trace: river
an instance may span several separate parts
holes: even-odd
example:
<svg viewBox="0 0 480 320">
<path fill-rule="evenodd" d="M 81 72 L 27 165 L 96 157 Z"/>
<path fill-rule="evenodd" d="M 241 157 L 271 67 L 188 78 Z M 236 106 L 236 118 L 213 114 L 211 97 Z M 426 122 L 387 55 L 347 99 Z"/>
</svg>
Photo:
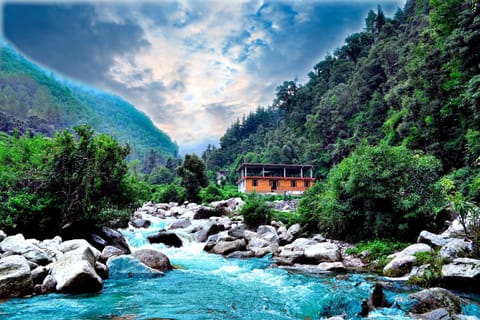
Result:
<svg viewBox="0 0 480 320">
<path fill-rule="evenodd" d="M 105 282 L 102 293 L 77 295 L 59 294 L 42 295 L 24 299 L 10 299 L 0 304 L 0 319 L 14 320 L 73 319 L 219 319 L 323 319 L 331 316 L 344 314 L 349 319 L 355 319 L 360 311 L 362 299 L 368 298 L 376 281 L 386 280 L 372 275 L 361 274 L 310 276 L 270 267 L 271 262 L 269 258 L 241 260 L 237 259 L 228 259 L 202 251 L 203 244 L 195 242 L 189 235 L 180 233 L 185 245 L 181 248 L 167 248 L 162 245 L 152 245 L 146 240 L 146 236 L 164 228 L 170 221 L 151 218 L 154 223 L 149 229 L 121 230 L 133 249 L 147 247 L 159 249 L 169 257 L 175 269 L 160 277 L 144 276 L 125 277 L 114 273 Z M 400 310 L 409 304 L 408 294 L 412 289 L 391 281 L 384 290 L 393 307 L 374 311 L 368 317 L 372 319 L 410 319 Z M 468 295 L 467 299 L 473 299 L 463 306 L 463 313 L 467 315 L 479 315 L 478 297 Z"/>
</svg>

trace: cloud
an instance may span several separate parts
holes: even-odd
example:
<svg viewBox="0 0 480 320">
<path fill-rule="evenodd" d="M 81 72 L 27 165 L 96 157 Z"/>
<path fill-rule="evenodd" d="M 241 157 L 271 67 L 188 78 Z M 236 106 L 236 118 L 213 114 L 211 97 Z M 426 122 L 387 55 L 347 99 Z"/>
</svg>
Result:
<svg viewBox="0 0 480 320">
<path fill-rule="evenodd" d="M 403 5 L 404 0 L 321 1 L 210 0 L 204 1 L 182 1 L 136 2 L 132 1 L 64 4 L 7 4 L 4 9 L 4 34 L 19 48 L 38 61 L 65 74 L 114 92 L 125 98 L 152 118 L 155 124 L 165 131 L 182 145 L 196 146 L 202 141 L 211 141 L 219 138 L 233 121 L 261 105 L 266 106 L 272 102 L 276 87 L 284 81 L 298 77 L 303 82 L 309 70 L 328 53 L 341 44 L 346 35 L 362 30 L 367 10 L 376 9 L 378 2 L 391 13 L 398 6 Z"/>
</svg>

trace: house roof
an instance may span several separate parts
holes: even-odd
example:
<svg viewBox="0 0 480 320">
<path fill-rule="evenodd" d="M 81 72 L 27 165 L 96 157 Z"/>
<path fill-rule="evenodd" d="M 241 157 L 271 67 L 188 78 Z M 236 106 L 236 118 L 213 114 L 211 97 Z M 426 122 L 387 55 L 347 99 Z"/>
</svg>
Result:
<svg viewBox="0 0 480 320">
<path fill-rule="evenodd" d="M 236 170 L 238 171 L 242 171 L 240 170 L 246 167 L 249 168 L 271 168 L 269 169 L 278 168 L 288 168 L 297 169 L 304 168 L 308 169 L 313 168 L 313 165 L 307 164 L 272 164 L 252 163 L 244 163 Z"/>
</svg>

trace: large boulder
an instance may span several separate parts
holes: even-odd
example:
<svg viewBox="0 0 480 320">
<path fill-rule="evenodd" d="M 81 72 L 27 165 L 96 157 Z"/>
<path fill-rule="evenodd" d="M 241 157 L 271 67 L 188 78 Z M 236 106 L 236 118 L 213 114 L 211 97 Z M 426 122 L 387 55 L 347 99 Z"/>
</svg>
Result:
<svg viewBox="0 0 480 320">
<path fill-rule="evenodd" d="M 274 242 L 278 243 L 279 242 L 279 238 L 277 232 L 274 227 L 267 225 L 262 225 L 257 228 L 257 236 L 264 240 L 271 243 Z"/>
<path fill-rule="evenodd" d="M 110 257 L 122 255 L 124 254 L 124 251 L 116 247 L 110 246 L 106 246 L 102 251 L 99 260 L 103 262 L 106 262 Z"/>
<path fill-rule="evenodd" d="M 192 225 L 191 220 L 186 218 L 181 218 L 183 219 L 178 219 L 174 222 L 171 224 L 169 229 L 183 229 L 188 227 Z"/>
<path fill-rule="evenodd" d="M 262 257 L 268 254 L 271 254 L 276 253 L 277 249 L 278 251 L 279 246 L 278 242 L 271 242 L 260 237 L 254 237 L 256 238 L 251 238 L 248 242 L 247 249 L 253 252 L 256 258 L 257 257 Z"/>
<path fill-rule="evenodd" d="M 220 216 L 219 211 L 214 208 L 211 207 L 201 206 L 196 211 L 193 217 L 193 219 L 207 219 L 211 217 L 218 216 Z"/>
<path fill-rule="evenodd" d="M 103 287 L 103 283 L 101 278 L 95 271 L 95 256 L 90 246 L 82 246 L 76 249 L 67 251 L 59 260 L 54 263 L 51 270 L 51 274 L 57 283 L 56 290 L 60 292 L 75 293 L 82 293 L 97 292 L 101 291 Z"/>
<path fill-rule="evenodd" d="M 0 298 L 18 297 L 30 292 L 33 288 L 33 284 L 29 265 L 27 261 L 23 256 L 17 255 L 13 255 L 0 259 Z"/>
<path fill-rule="evenodd" d="M 173 232 L 166 232 L 162 231 L 156 234 L 147 236 L 147 240 L 151 243 L 162 243 L 168 246 L 178 247 L 182 247 L 183 243 L 182 239 L 175 233 Z"/>
<path fill-rule="evenodd" d="M 216 243 L 213 247 L 210 252 L 216 254 L 227 255 L 233 252 L 237 251 L 241 251 L 245 250 L 246 246 L 246 241 L 243 239 L 235 239 L 237 240 L 229 241 L 221 240 Z"/>
<path fill-rule="evenodd" d="M 306 247 L 314 245 L 318 243 L 318 242 L 311 239 L 303 238 L 298 238 L 290 244 L 280 247 L 276 257 L 275 258 L 277 264 L 286 265 L 291 265 L 298 262 L 301 262 L 301 260 L 304 260 L 304 252 Z"/>
<path fill-rule="evenodd" d="M 432 252 L 433 250 L 429 245 L 421 243 L 417 243 L 409 246 L 400 252 L 394 254 L 389 257 L 394 258 L 384 267 L 383 272 L 386 276 L 397 277 L 410 273 L 411 270 L 416 260 L 415 254 L 422 252 Z"/>
<path fill-rule="evenodd" d="M 106 241 L 107 245 L 113 246 L 121 250 L 126 254 L 130 254 L 132 252 L 131 251 L 127 242 L 124 236 L 118 231 L 108 227 L 102 227 L 95 230 L 94 233 L 98 235 Z"/>
<path fill-rule="evenodd" d="M 440 235 L 435 234 L 425 230 L 420 233 L 418 239 L 417 237 L 417 242 L 420 243 L 424 243 L 429 245 L 434 248 L 438 248 L 443 246 L 447 244 L 450 238 L 446 238 Z"/>
<path fill-rule="evenodd" d="M 16 234 L 18 235 L 9 236 L 4 239 L 0 244 L 0 248 L 3 252 L 7 252 L 11 254 L 18 254 L 24 256 L 28 260 L 37 264 L 41 265 L 45 265 L 52 261 L 53 257 L 51 256 L 44 250 L 38 246 L 39 242 L 32 239 L 26 240 L 22 234 Z"/>
<path fill-rule="evenodd" d="M 123 255 L 121 256 L 114 256 L 108 259 L 107 266 L 109 270 L 110 278 L 120 278 L 143 277 L 149 278 L 153 277 L 157 277 L 163 275 L 163 272 L 149 267 L 130 255 Z"/>
<path fill-rule="evenodd" d="M 342 258 L 340 248 L 336 244 L 328 242 L 322 242 L 324 243 L 319 243 L 312 245 L 307 246 L 304 251 L 304 256 L 309 262 L 317 264 L 323 262 L 332 262 L 341 261 Z"/>
<path fill-rule="evenodd" d="M 138 218 L 131 221 L 131 225 L 136 228 L 149 228 L 151 225 L 151 221 L 149 220 Z"/>
<path fill-rule="evenodd" d="M 442 266 L 441 274 L 443 280 L 447 286 L 454 288 L 464 289 L 473 291 L 480 292 L 480 260 L 467 258 L 456 258 L 450 263 Z"/>
<path fill-rule="evenodd" d="M 441 248 L 438 253 L 438 257 L 448 262 L 449 262 L 458 257 L 464 257 L 468 255 L 473 251 L 473 247 L 472 242 L 461 239 L 450 239 L 450 241 Z"/>
<path fill-rule="evenodd" d="M 320 270 L 318 271 L 327 272 L 343 273 L 347 270 L 346 269 L 343 263 L 339 261 L 337 262 L 323 262 L 321 263 L 316 267 Z"/>
<path fill-rule="evenodd" d="M 152 249 L 140 249 L 132 253 L 132 257 L 138 260 L 145 265 L 153 269 L 163 272 L 173 269 L 172 268 L 169 258 L 166 255 L 159 251 Z"/>
<path fill-rule="evenodd" d="M 100 260 L 101 252 L 97 249 L 91 245 L 86 240 L 82 239 L 74 239 L 72 240 L 68 240 L 61 243 L 59 247 L 60 251 L 65 254 L 65 253 L 76 250 L 80 248 L 86 247 L 90 248 L 90 249 L 94 256 L 96 260 Z"/>
<path fill-rule="evenodd" d="M 430 288 L 409 295 L 410 299 L 415 300 L 411 307 L 408 311 L 417 314 L 423 314 L 440 308 L 444 308 L 451 314 L 461 313 L 461 300 L 455 295 L 451 292 L 445 289 L 441 288 Z"/>
</svg>

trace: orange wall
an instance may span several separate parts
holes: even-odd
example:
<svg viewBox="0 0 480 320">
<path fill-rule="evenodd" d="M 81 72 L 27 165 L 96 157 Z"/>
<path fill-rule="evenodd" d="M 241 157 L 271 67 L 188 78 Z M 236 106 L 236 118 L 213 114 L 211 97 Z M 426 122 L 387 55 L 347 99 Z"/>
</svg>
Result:
<svg viewBox="0 0 480 320">
<path fill-rule="evenodd" d="M 304 184 L 304 181 L 310 181 L 310 188 L 314 182 L 314 178 L 282 178 L 284 177 L 274 178 L 270 177 L 268 178 L 261 178 L 263 177 L 256 178 L 246 177 L 246 192 L 256 192 L 263 193 L 272 192 L 272 189 L 269 183 L 270 180 L 278 180 L 277 189 L 273 191 L 273 192 L 282 193 L 285 191 L 302 192 L 307 189 Z M 291 181 L 296 179 L 296 187 L 291 187 Z M 258 181 L 258 185 L 253 187 L 253 181 L 254 179 Z"/>
</svg>

